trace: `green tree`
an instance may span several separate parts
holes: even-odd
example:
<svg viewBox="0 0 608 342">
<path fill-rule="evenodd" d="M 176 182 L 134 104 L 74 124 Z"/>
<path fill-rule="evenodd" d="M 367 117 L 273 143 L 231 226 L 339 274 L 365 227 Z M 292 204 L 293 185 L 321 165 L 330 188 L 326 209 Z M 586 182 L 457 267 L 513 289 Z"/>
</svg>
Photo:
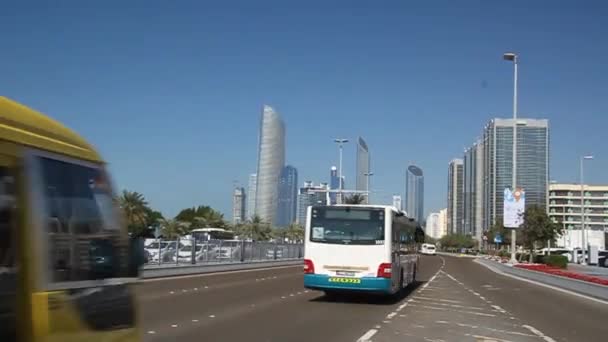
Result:
<svg viewBox="0 0 608 342">
<path fill-rule="evenodd" d="M 161 229 L 162 234 L 165 239 L 175 239 L 185 234 L 188 228 L 189 223 L 182 222 L 175 219 L 161 219 L 159 222 Z"/>
<path fill-rule="evenodd" d="M 118 196 L 117 201 L 118 205 L 122 211 L 125 218 L 128 229 L 130 233 L 136 236 L 140 236 L 144 234 L 148 226 L 148 203 L 141 193 L 125 190 Z"/>
<path fill-rule="evenodd" d="M 458 234 L 449 234 L 442 237 L 439 242 L 442 248 L 453 249 L 469 248 L 473 248 L 476 244 L 474 240 L 470 235 Z"/>
<path fill-rule="evenodd" d="M 301 225 L 294 223 L 292 223 L 287 229 L 287 237 L 290 241 L 291 242 L 300 242 L 304 240 L 304 233 L 305 235 L 304 229 Z"/>
<path fill-rule="evenodd" d="M 267 241 L 272 235 L 272 230 L 269 224 L 263 221 L 259 216 L 255 215 L 251 220 L 247 222 L 243 225 L 241 234 L 242 234 L 241 238 L 252 239 L 256 241 Z"/>
<path fill-rule="evenodd" d="M 558 224 L 554 223 L 548 215 L 543 207 L 537 206 L 531 206 L 526 208 L 526 210 L 523 216 L 523 223 L 521 227 L 521 241 L 523 245 L 530 250 L 530 262 L 533 262 L 534 253 L 537 243 L 544 243 L 547 241 L 555 241 L 563 232 L 562 227 Z"/>
<path fill-rule="evenodd" d="M 208 206 L 196 206 L 198 207 L 187 208 L 180 211 L 175 218 L 177 220 L 183 222 L 188 222 L 192 224 L 191 228 L 223 228 L 227 226 L 226 221 L 225 223 L 223 215 L 219 212 Z"/>
<path fill-rule="evenodd" d="M 365 196 L 364 196 L 361 194 L 356 193 L 349 196 L 348 196 L 344 199 L 344 203 L 347 204 L 361 204 L 365 202 Z"/>
</svg>

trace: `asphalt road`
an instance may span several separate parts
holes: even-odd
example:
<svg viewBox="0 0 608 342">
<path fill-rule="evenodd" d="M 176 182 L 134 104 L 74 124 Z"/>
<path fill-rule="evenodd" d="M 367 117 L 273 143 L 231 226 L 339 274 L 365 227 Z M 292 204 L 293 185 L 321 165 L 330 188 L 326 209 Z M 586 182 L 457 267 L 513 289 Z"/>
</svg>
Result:
<svg viewBox="0 0 608 342">
<path fill-rule="evenodd" d="M 605 341 L 608 334 L 608 305 L 591 301 L 499 275 L 467 258 L 445 257 L 423 257 L 418 277 L 420 282 L 398 299 L 363 296 L 351 296 L 329 299 L 320 292 L 304 290 L 301 266 L 147 281 L 139 285 L 138 296 L 140 303 L 144 341 L 264 341 L 346 341 L 353 342 L 365 336 L 368 341 L 566 341 Z"/>
</svg>

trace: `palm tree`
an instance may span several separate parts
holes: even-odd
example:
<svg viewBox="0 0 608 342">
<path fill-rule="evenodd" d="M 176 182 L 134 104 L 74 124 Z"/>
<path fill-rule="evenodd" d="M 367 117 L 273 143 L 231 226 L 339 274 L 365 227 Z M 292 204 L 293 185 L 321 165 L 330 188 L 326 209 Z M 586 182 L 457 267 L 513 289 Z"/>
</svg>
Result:
<svg viewBox="0 0 608 342">
<path fill-rule="evenodd" d="M 206 228 L 210 227 L 217 228 L 222 228 L 226 226 L 223 215 L 219 212 L 208 206 L 199 206 L 181 210 L 175 218 L 176 219 L 183 222 L 190 222 L 195 226 L 199 228 Z"/>
<path fill-rule="evenodd" d="M 295 242 L 302 241 L 304 238 L 304 228 L 298 224 L 294 223 L 292 223 L 286 230 L 286 236 L 291 242 Z"/>
<path fill-rule="evenodd" d="M 345 199 L 345 204 L 361 204 L 365 202 L 365 196 L 361 195 L 362 194 L 355 193 Z"/>
<path fill-rule="evenodd" d="M 135 235 L 139 235 L 146 229 L 148 221 L 148 204 L 143 195 L 137 192 L 132 192 L 124 189 L 122 193 L 117 200 L 119 206 L 123 212 L 126 220 L 129 231 Z"/>
<path fill-rule="evenodd" d="M 243 228 L 244 233 L 244 237 L 252 239 L 257 241 L 258 240 L 265 241 L 269 239 L 272 234 L 272 230 L 270 226 L 262 220 L 259 216 L 255 215 L 252 219 L 245 224 Z"/>
<path fill-rule="evenodd" d="M 161 227 L 162 234 L 165 239 L 173 239 L 183 235 L 186 231 L 189 225 L 186 223 L 179 221 L 175 219 L 160 219 L 159 223 Z"/>
</svg>

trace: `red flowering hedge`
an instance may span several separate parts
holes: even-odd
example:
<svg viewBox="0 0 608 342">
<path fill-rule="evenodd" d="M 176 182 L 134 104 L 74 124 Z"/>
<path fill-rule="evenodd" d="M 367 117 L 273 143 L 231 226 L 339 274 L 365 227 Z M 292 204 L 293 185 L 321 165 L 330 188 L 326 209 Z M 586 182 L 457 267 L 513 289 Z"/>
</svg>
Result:
<svg viewBox="0 0 608 342">
<path fill-rule="evenodd" d="M 514 267 L 516 267 L 546 273 L 554 275 L 566 277 L 570 278 L 594 283 L 606 286 L 608 286 L 608 279 L 603 278 L 589 275 L 565 270 L 543 264 L 519 264 Z"/>
</svg>

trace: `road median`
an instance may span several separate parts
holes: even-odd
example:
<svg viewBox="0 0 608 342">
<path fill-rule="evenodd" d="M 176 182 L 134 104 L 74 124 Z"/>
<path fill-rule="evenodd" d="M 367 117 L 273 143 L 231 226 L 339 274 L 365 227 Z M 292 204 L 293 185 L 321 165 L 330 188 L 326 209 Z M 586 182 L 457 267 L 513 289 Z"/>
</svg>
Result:
<svg viewBox="0 0 608 342">
<path fill-rule="evenodd" d="M 299 265 L 303 263 L 303 259 L 284 259 L 282 260 L 268 260 L 225 263 L 227 262 L 189 265 L 161 265 L 157 266 L 153 265 L 146 266 L 142 271 L 141 278 L 146 279 L 171 277 L 176 276 L 190 275 L 210 273 L 215 273 L 231 271 L 255 269 L 267 268 L 274 267 L 293 266 Z"/>
</svg>

